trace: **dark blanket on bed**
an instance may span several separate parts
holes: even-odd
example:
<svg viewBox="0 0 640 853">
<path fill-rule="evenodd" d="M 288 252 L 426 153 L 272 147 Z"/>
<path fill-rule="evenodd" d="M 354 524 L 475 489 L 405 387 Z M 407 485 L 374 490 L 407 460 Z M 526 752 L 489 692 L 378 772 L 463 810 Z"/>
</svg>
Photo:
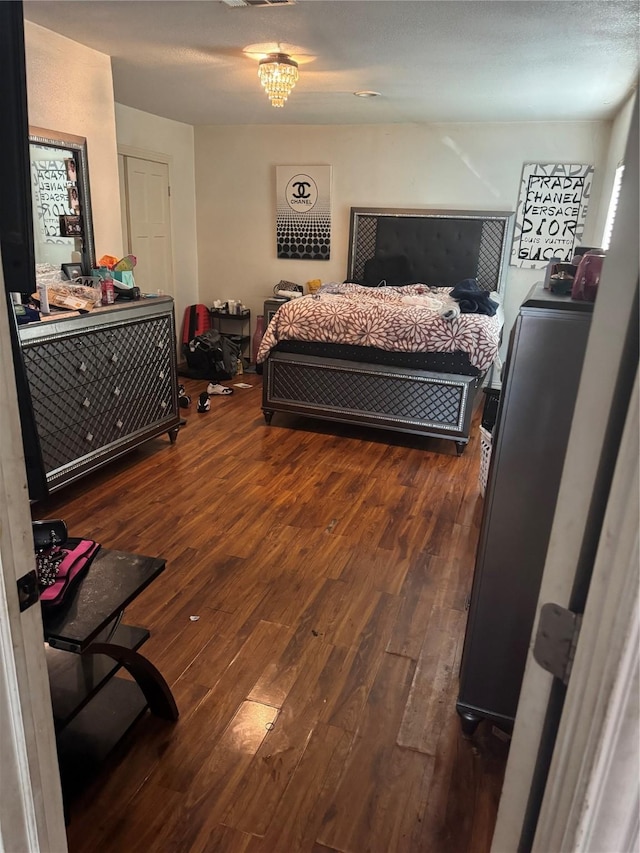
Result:
<svg viewBox="0 0 640 853">
<path fill-rule="evenodd" d="M 450 296 L 458 302 L 461 313 L 469 313 L 482 314 L 488 316 L 495 316 L 498 306 L 490 297 L 489 293 L 481 289 L 478 285 L 475 279 L 468 278 L 464 280 L 456 285 L 450 292 Z"/>
</svg>

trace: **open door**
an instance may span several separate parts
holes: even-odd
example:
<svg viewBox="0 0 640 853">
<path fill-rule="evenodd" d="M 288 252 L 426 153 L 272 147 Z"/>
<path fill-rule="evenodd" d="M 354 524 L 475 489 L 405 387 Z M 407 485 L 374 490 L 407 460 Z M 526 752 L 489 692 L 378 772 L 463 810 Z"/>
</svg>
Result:
<svg viewBox="0 0 640 853">
<path fill-rule="evenodd" d="M 638 608 L 638 406 L 637 387 L 638 349 L 638 105 L 636 100 L 625 156 L 626 166 L 613 236 L 596 302 L 542 582 L 493 843 L 492 853 L 511 851 L 635 850 L 638 839 Z M 554 677 L 535 660 L 533 649 L 543 605 L 550 603 L 579 617 L 575 659 L 568 678 Z M 626 743 L 619 738 L 624 731 L 635 733 Z M 595 839 L 610 846 L 590 846 Z"/>
<path fill-rule="evenodd" d="M 8 851 L 53 851 L 63 853 L 67 848 L 54 728 L 44 647 L 41 612 L 37 596 L 34 605 L 21 612 L 17 582 L 35 568 L 30 512 L 18 409 L 11 403 L 17 399 L 2 267 L 0 263 L 0 376 L 0 394 L 5 402 L 0 408 L 0 587 L 0 756 L 2 795 L 0 799 L 0 849 Z"/>
<path fill-rule="evenodd" d="M 0 127 L 0 181 L 3 189 L 0 198 L 0 393 L 3 403 L 0 407 L 0 835 L 0 851 L 66 851 L 66 837 L 40 608 L 36 593 L 35 603 L 21 611 L 18 587 L 34 580 L 35 565 L 24 448 L 30 444 L 29 399 L 26 378 L 20 371 L 17 332 L 8 292 L 32 293 L 34 278 L 31 200 L 29 189 L 28 132 L 22 3 L 0 3 L 0 104 L 4 121 Z M 37 498 L 46 489 L 39 459 L 39 447 L 33 451 L 33 475 L 28 479 L 32 497 Z M 16 375 L 22 384 L 18 393 Z"/>
</svg>

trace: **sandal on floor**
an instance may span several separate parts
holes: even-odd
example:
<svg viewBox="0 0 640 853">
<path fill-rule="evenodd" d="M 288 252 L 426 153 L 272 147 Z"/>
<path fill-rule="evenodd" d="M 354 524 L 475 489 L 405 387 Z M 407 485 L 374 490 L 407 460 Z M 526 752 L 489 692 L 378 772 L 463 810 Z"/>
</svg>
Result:
<svg viewBox="0 0 640 853">
<path fill-rule="evenodd" d="M 202 392 L 199 397 L 199 403 L 198 401 L 197 411 L 200 413 L 206 412 L 210 410 L 210 403 L 207 392 Z"/>
<path fill-rule="evenodd" d="M 207 390 L 207 395 L 229 395 L 233 393 L 233 389 L 228 387 L 223 386 L 219 384 L 209 383 Z"/>
</svg>

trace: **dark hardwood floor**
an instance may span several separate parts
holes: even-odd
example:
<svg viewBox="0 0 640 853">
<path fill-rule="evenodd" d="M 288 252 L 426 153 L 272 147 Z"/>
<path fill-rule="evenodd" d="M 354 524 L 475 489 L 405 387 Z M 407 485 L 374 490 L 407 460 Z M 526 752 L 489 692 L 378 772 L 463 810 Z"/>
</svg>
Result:
<svg viewBox="0 0 640 853">
<path fill-rule="evenodd" d="M 170 681 L 181 714 L 175 725 L 145 714 L 111 756 L 96 781 L 71 803 L 68 834 L 71 853 L 118 851 L 226 851 L 254 853 L 407 852 L 482 853 L 489 851 L 508 746 L 484 723 L 472 742 L 462 739 L 455 709 L 458 671 L 480 519 L 478 412 L 471 443 L 459 459 L 453 443 L 276 416 L 270 428 L 262 421 L 260 377 L 245 375 L 254 387 L 211 399 L 211 411 L 197 414 L 196 400 L 205 383 L 185 382 L 194 400 L 174 446 L 164 436 L 33 508 L 35 518 L 64 517 L 71 535 L 92 537 L 107 547 L 167 558 L 167 570 L 128 608 L 126 622 L 147 626 L 153 634 L 142 651 Z"/>
</svg>

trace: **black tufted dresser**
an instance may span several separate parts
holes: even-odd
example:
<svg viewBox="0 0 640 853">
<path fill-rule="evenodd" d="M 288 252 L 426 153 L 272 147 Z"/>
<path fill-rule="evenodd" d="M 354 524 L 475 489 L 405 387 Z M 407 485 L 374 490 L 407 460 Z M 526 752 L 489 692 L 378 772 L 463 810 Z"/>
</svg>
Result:
<svg viewBox="0 0 640 853">
<path fill-rule="evenodd" d="M 167 296 L 133 302 L 125 302 L 94 310 L 88 314 L 26 325 L 20 328 L 20 340 L 48 490 L 52 492 L 101 466 L 151 438 L 166 432 L 174 442 L 180 422 L 177 399 L 177 370 L 173 300 Z"/>
</svg>

